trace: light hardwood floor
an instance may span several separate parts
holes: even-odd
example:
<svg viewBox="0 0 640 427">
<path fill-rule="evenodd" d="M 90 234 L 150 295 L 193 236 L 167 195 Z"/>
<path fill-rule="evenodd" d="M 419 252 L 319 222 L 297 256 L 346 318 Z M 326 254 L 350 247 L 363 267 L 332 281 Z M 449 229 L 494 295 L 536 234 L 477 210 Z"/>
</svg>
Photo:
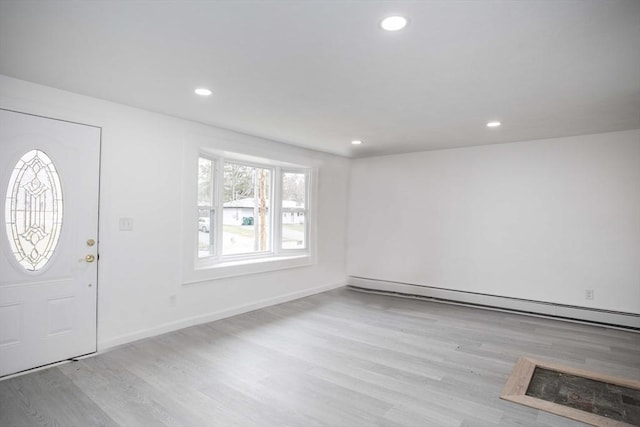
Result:
<svg viewBox="0 0 640 427">
<path fill-rule="evenodd" d="M 518 357 L 526 356 L 627 378 L 640 379 L 640 334 L 593 326 L 340 289 L 127 345 L 87 359 L 0 381 L 0 426 L 341 426 L 578 426 L 583 424 L 498 399 Z"/>
</svg>

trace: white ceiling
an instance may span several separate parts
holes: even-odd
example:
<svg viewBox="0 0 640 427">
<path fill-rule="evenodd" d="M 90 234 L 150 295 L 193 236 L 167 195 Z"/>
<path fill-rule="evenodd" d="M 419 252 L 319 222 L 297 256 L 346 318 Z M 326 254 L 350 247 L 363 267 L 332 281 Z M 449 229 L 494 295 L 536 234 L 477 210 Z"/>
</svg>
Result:
<svg viewBox="0 0 640 427">
<path fill-rule="evenodd" d="M 355 157 L 545 138 L 640 128 L 640 0 L 474 1 L 52 1 L 0 0 L 0 74 L 309 148 Z M 388 14 L 403 14 L 411 20 L 407 29 L 396 33 L 383 32 L 377 24 Z M 195 96 L 193 88 L 206 85 L 215 93 L 207 99 Z M 500 129 L 487 129 L 484 124 L 493 118 L 504 122 Z M 351 146 L 351 139 L 363 139 L 363 146 Z"/>
</svg>

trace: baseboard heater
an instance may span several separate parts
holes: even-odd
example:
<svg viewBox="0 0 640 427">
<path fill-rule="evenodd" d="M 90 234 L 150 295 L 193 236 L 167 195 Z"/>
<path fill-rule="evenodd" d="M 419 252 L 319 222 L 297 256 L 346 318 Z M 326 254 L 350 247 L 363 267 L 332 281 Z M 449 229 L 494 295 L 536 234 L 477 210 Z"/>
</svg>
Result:
<svg viewBox="0 0 640 427">
<path fill-rule="evenodd" d="M 622 312 L 552 303 L 494 295 L 454 290 L 407 283 L 380 280 L 350 276 L 348 286 L 354 290 L 406 297 L 423 299 L 447 303 L 458 304 L 524 314 L 556 318 L 571 321 L 584 322 L 640 332 L 640 314 Z"/>
</svg>

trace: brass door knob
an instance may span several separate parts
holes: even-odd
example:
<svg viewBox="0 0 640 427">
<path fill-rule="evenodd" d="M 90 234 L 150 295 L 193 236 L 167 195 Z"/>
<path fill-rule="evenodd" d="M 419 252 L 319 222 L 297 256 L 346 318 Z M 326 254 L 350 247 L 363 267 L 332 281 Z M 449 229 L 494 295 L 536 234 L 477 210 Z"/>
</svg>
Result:
<svg viewBox="0 0 640 427">
<path fill-rule="evenodd" d="M 95 256 L 90 254 L 85 257 L 85 261 L 90 263 L 94 261 L 95 260 Z"/>
</svg>

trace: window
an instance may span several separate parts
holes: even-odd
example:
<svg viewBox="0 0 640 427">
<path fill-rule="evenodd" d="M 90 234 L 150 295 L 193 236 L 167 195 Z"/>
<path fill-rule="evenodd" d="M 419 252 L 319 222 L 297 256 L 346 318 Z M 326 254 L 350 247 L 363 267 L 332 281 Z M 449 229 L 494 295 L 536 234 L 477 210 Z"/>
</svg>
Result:
<svg viewBox="0 0 640 427">
<path fill-rule="evenodd" d="M 31 150 L 22 156 L 12 171 L 6 195 L 5 206 L 5 224 L 6 230 L 13 254 L 20 265 L 28 271 L 34 272 L 43 268 L 52 257 L 57 245 L 61 231 L 63 215 L 63 209 L 62 186 L 56 169 L 52 160 L 43 152 L 39 150 Z"/>
<path fill-rule="evenodd" d="M 303 172 L 288 172 L 284 171 L 282 174 L 282 204 L 281 215 L 282 213 L 281 244 L 283 249 L 304 249 L 306 246 L 306 216 L 307 174 Z"/>
<path fill-rule="evenodd" d="M 223 178 L 224 195 L 222 204 L 223 220 L 223 255 L 259 253 L 269 252 L 272 246 L 271 241 L 271 223 L 269 207 L 271 203 L 272 194 L 271 190 L 272 186 L 271 181 L 272 171 L 267 168 L 251 166 L 232 162 L 225 162 Z"/>
<path fill-rule="evenodd" d="M 268 160 L 263 163 L 253 161 L 247 162 L 233 158 L 201 154 L 198 160 L 197 217 L 197 264 L 202 267 L 213 266 L 230 262 L 301 256 L 309 253 L 309 192 L 310 168 L 283 166 Z"/>
<path fill-rule="evenodd" d="M 215 161 L 205 158 L 199 158 L 198 171 L 198 229 L 199 233 L 198 242 L 198 257 L 205 257 L 215 255 L 214 235 L 216 231 L 215 226 L 215 208 L 214 204 L 215 196 L 215 183 L 214 179 L 215 173 Z"/>
</svg>

